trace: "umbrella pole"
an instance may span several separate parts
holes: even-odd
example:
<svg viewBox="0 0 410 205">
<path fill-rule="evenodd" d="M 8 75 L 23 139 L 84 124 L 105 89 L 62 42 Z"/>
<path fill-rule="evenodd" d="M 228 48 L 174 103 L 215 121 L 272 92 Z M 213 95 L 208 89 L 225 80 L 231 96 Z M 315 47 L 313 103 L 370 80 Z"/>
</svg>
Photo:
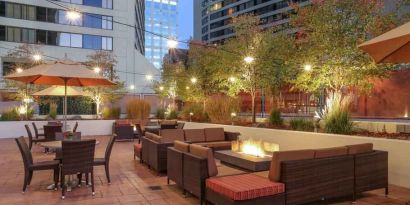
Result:
<svg viewBox="0 0 410 205">
<path fill-rule="evenodd" d="M 64 131 L 67 131 L 67 80 L 65 77 L 64 82 L 65 86 L 64 97 Z"/>
</svg>

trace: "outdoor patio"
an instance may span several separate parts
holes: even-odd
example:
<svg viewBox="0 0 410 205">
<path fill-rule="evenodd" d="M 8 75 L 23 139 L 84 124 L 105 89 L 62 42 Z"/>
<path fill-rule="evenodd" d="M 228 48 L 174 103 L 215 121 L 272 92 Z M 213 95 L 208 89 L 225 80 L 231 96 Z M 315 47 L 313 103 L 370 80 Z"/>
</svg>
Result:
<svg viewBox="0 0 410 205">
<path fill-rule="evenodd" d="M 132 159 L 134 142 L 129 141 L 123 142 L 116 142 L 113 149 L 110 167 L 111 177 L 112 184 L 107 184 L 103 167 L 95 167 L 96 195 L 92 197 L 90 189 L 85 187 L 75 188 L 72 192 L 66 193 L 66 200 L 61 200 L 61 191 L 50 191 L 45 188 L 52 183 L 52 171 L 45 171 L 35 172 L 32 182 L 24 195 L 21 191 L 24 176 L 23 163 L 17 147 L 13 139 L 0 139 L 0 151 L 2 155 L 0 159 L 0 165 L 2 168 L 0 172 L 0 204 L 7 204 L 11 205 L 26 204 L 34 205 L 41 204 L 74 204 L 78 205 L 89 204 L 109 204 L 113 205 L 120 204 L 153 204 L 157 205 L 162 204 L 199 204 L 198 198 L 192 196 L 184 197 L 181 190 L 174 185 L 167 185 L 166 175 L 158 175 L 137 161 Z M 357 204 L 369 205 L 374 204 L 405 205 L 409 204 L 410 196 L 410 190 L 394 186 L 390 186 L 390 194 L 388 198 L 384 198 L 384 189 L 366 193 L 357 200 Z M 32 150 L 34 161 L 53 159 L 54 154 L 45 154 L 43 149 L 37 145 Z M 107 136 L 97 136 L 96 139 L 101 142 L 96 147 L 96 157 L 101 157 L 104 153 L 108 138 Z M 240 173 L 240 171 L 218 163 L 218 170 L 223 173 Z M 345 202 L 335 202 L 332 204 L 351 204 L 350 200 L 346 198 Z"/>
</svg>

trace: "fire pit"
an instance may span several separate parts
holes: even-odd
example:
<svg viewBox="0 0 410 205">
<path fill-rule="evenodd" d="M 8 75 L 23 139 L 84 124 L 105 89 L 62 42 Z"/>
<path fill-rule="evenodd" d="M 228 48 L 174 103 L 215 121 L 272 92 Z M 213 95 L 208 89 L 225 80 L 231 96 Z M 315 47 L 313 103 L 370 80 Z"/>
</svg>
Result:
<svg viewBox="0 0 410 205">
<path fill-rule="evenodd" d="M 224 150 L 215 152 L 215 158 L 219 159 L 223 163 L 229 164 L 244 169 L 256 172 L 269 170 L 270 166 L 271 158 L 273 152 L 279 150 L 279 145 L 261 140 L 247 139 L 245 140 L 232 141 L 232 150 Z"/>
</svg>

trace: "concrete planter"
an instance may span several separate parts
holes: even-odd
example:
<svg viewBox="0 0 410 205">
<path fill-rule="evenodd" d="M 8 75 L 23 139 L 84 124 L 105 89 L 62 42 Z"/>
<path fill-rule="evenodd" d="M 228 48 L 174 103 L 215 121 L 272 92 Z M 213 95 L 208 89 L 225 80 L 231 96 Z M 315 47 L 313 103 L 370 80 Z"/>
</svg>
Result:
<svg viewBox="0 0 410 205">
<path fill-rule="evenodd" d="M 305 132 L 259 128 L 237 126 L 187 122 L 184 129 L 202 128 L 209 127 L 224 127 L 225 130 L 230 131 L 240 132 L 242 137 L 252 137 L 255 139 L 260 139 L 276 143 L 280 145 L 280 150 L 310 149 L 342 146 L 352 144 L 369 143 L 373 143 L 375 149 L 389 151 L 389 183 L 399 186 L 410 188 L 410 141 L 386 139 L 343 135 L 338 135 L 322 133 Z"/>
</svg>

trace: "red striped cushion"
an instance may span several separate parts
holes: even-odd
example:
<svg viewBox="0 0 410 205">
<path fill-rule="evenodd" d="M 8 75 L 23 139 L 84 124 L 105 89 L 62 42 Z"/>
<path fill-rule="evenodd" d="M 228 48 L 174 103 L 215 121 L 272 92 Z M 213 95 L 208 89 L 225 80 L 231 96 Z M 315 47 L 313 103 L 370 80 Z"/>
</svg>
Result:
<svg viewBox="0 0 410 205">
<path fill-rule="evenodd" d="M 242 175 L 237 175 L 211 178 L 206 181 L 206 187 L 231 199 L 236 201 L 253 199 L 255 198 L 274 195 L 284 192 L 285 188 L 284 184 L 280 183 L 272 182 L 267 178 L 266 178 L 252 174 L 240 174 Z"/>
</svg>

